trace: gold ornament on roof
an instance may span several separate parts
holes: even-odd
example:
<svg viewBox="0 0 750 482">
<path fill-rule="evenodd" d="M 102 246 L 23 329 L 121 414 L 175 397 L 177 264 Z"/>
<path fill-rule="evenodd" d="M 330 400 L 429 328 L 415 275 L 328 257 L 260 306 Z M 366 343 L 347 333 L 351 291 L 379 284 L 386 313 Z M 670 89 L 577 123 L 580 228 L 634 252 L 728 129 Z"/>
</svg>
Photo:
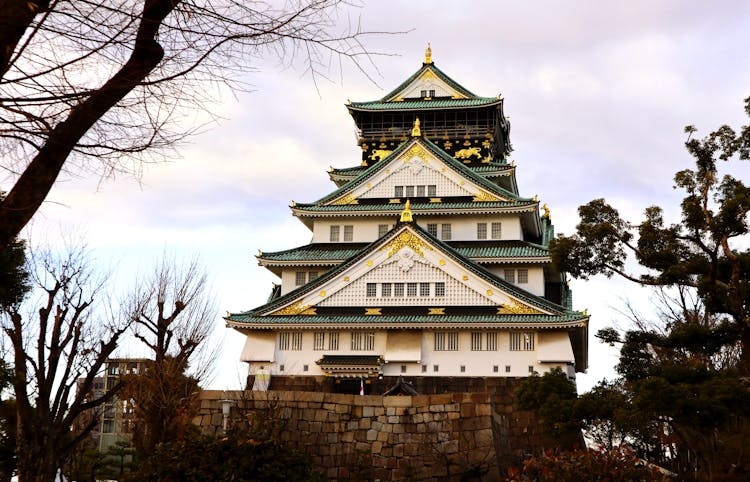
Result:
<svg viewBox="0 0 750 482">
<path fill-rule="evenodd" d="M 497 309 L 497 314 L 544 314 L 543 312 L 531 307 L 527 305 L 521 304 L 514 301 L 511 301 L 508 303 L 500 305 Z"/>
<path fill-rule="evenodd" d="M 357 196 L 353 193 L 349 193 L 343 197 L 333 202 L 332 204 L 337 205 L 343 205 L 358 204 Z"/>
<path fill-rule="evenodd" d="M 479 191 L 473 198 L 473 202 L 492 202 L 504 200 L 492 194 L 485 191 Z"/>
<path fill-rule="evenodd" d="M 545 217 L 551 219 L 550 213 L 550 209 L 548 207 L 546 203 L 544 205 L 543 203 L 542 209 L 544 212 L 543 217 Z"/>
<path fill-rule="evenodd" d="M 405 230 L 389 243 L 380 249 L 382 251 L 388 251 L 387 257 L 389 258 L 400 251 L 403 247 L 408 247 L 422 257 L 424 257 L 423 249 L 432 250 L 434 249 L 421 239 L 408 230 Z"/>
<path fill-rule="evenodd" d="M 281 316 L 296 315 L 301 313 L 312 306 L 308 304 L 304 306 L 302 300 L 300 300 L 275 312 L 271 313 L 271 315 L 276 316 Z"/>
<path fill-rule="evenodd" d="M 429 42 L 428 45 L 425 55 L 424 63 L 427 64 L 431 64 L 433 63 L 432 59 L 432 55 L 431 46 Z"/>
<path fill-rule="evenodd" d="M 410 200 L 407 199 L 405 205 L 404 209 L 401 214 L 400 217 L 400 221 L 403 222 L 412 222 L 412 212 L 410 208 Z"/>
<path fill-rule="evenodd" d="M 413 128 L 411 134 L 412 137 L 421 137 L 420 122 L 418 117 L 417 117 L 414 123 Z"/>
</svg>

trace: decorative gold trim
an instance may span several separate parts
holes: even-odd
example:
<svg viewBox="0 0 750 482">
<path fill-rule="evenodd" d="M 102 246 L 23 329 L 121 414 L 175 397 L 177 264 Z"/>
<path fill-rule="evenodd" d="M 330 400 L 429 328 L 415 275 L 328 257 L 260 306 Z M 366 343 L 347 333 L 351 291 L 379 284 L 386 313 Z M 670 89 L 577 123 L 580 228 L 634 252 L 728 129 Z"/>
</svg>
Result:
<svg viewBox="0 0 750 482">
<path fill-rule="evenodd" d="M 430 44 L 428 41 L 428 46 L 426 50 L 425 55 L 424 63 L 427 64 L 431 64 L 433 63 L 432 58 L 432 53 Z"/>
<path fill-rule="evenodd" d="M 365 308 L 365 315 L 375 315 L 377 316 L 382 315 L 381 310 L 383 309 L 381 308 Z"/>
<path fill-rule="evenodd" d="M 373 261 L 372 260 L 368 260 L 366 264 L 367 264 L 368 267 L 371 267 L 373 265 Z"/>
<path fill-rule="evenodd" d="M 438 197 L 439 198 L 430 198 L 429 201 L 431 203 L 442 203 L 442 199 Z"/>
<path fill-rule="evenodd" d="M 470 278 L 466 275 L 463 275 L 462 280 L 464 281 L 468 281 L 469 279 Z"/>
<path fill-rule="evenodd" d="M 319 294 L 321 298 L 326 296 L 326 292 L 325 290 L 321 290 Z"/>
<path fill-rule="evenodd" d="M 409 149 L 406 152 L 403 156 L 403 163 L 408 163 L 412 157 L 417 157 L 425 163 L 429 163 L 428 153 L 419 143 L 415 144 Z"/>
<path fill-rule="evenodd" d="M 407 198 L 404 209 L 401 214 L 400 217 L 400 222 L 412 222 L 412 212 L 410 208 L 410 200 L 408 199 Z"/>
<path fill-rule="evenodd" d="M 514 301 L 508 302 L 510 303 L 500 305 L 497 309 L 497 314 L 545 314 L 541 311 L 527 305 L 521 304 Z"/>
<path fill-rule="evenodd" d="M 348 282 L 350 281 L 350 277 L 348 276 L 346 276 L 343 278 L 344 282 Z"/>
<path fill-rule="evenodd" d="M 544 205 L 543 203 L 542 209 L 544 213 L 543 212 L 543 217 L 545 217 L 551 219 L 550 210 L 547 205 L 546 202 Z"/>
<path fill-rule="evenodd" d="M 354 193 L 350 193 L 337 200 L 332 203 L 334 205 L 347 205 L 358 204 L 358 200 Z"/>
<path fill-rule="evenodd" d="M 411 232 L 407 230 L 405 230 L 394 239 L 379 250 L 382 251 L 388 251 L 387 257 L 390 258 L 404 247 L 408 247 L 421 256 L 424 257 L 423 249 L 433 250 L 433 248 Z"/>
<path fill-rule="evenodd" d="M 429 80 L 437 78 L 436 74 L 430 69 L 429 68 L 422 74 L 421 74 L 418 80 L 422 81 L 425 80 Z"/>
<path fill-rule="evenodd" d="M 490 193 L 483 191 L 479 191 L 473 198 L 473 202 L 488 202 L 501 201 L 502 199 Z"/>
<path fill-rule="evenodd" d="M 300 300 L 275 312 L 271 313 L 272 316 L 280 316 L 297 315 L 305 311 L 311 307 L 309 304 L 305 305 L 302 304 L 302 300 Z"/>
<path fill-rule="evenodd" d="M 400 198 L 393 198 L 389 199 L 389 204 L 401 204 L 401 202 Z"/>
<path fill-rule="evenodd" d="M 300 315 L 317 315 L 316 310 L 318 309 L 315 307 L 311 307 L 301 312 Z"/>
<path fill-rule="evenodd" d="M 419 118 L 417 117 L 413 125 L 413 127 L 411 132 L 411 136 L 414 137 L 421 137 L 421 133 L 420 124 Z"/>
<path fill-rule="evenodd" d="M 439 261 L 439 265 L 441 266 L 445 266 L 446 262 L 444 259 L 440 259 Z"/>
<path fill-rule="evenodd" d="M 428 308 L 428 315 L 445 315 L 445 307 L 440 307 L 442 308 Z"/>
<path fill-rule="evenodd" d="M 493 290 L 489 289 L 486 292 L 486 293 L 488 296 L 492 296 L 494 294 Z"/>
</svg>

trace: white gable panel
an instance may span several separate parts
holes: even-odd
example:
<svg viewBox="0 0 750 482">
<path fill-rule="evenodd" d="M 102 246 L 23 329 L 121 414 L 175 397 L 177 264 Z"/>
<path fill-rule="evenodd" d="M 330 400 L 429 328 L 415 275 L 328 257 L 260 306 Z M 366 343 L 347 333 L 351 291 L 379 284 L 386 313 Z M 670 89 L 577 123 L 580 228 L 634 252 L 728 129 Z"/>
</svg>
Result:
<svg viewBox="0 0 750 482">
<path fill-rule="evenodd" d="M 486 306 L 495 304 L 491 300 L 473 290 L 441 269 L 417 258 L 413 267 L 406 272 L 395 262 L 389 263 L 376 267 L 341 290 L 322 301 L 318 306 L 432 306 L 479 305 Z M 405 289 L 404 296 L 400 297 L 390 296 L 382 296 L 382 283 L 430 283 L 430 296 L 408 296 Z M 377 297 L 367 297 L 366 287 L 368 283 L 375 283 L 377 287 Z M 445 283 L 445 296 L 435 296 L 435 283 Z"/>
<path fill-rule="evenodd" d="M 410 84 L 396 94 L 395 99 L 412 98 L 422 97 L 423 89 L 429 95 L 430 90 L 435 90 L 434 97 L 466 98 L 466 97 L 437 76 L 432 70 L 428 69 Z"/>
</svg>

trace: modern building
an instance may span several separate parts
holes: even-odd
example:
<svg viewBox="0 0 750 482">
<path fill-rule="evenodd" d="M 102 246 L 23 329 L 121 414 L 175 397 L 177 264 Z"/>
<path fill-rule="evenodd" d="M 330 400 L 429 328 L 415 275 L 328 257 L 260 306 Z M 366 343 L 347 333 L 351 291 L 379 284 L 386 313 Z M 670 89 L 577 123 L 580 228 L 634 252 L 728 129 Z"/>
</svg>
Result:
<svg viewBox="0 0 750 482">
<path fill-rule="evenodd" d="M 587 369 L 587 313 L 572 310 L 572 297 L 564 275 L 553 268 L 547 246 L 554 233 L 549 210 L 536 199 L 519 195 L 514 162 L 510 162 L 510 125 L 503 112 L 503 97 L 478 97 L 457 83 L 434 64 L 429 47 L 421 68 L 379 101 L 347 103 L 357 127 L 362 156 L 355 166 L 333 169 L 328 173 L 337 188 L 313 203 L 293 203 L 290 210 L 312 233 L 312 243 L 292 249 L 258 254 L 258 263 L 281 278 L 264 306 L 226 315 L 227 325 L 248 336 L 241 357 L 249 365 L 250 381 L 260 372 L 265 389 L 270 373 L 270 388 L 381 393 L 405 379 L 422 394 L 483 388 L 504 377 L 522 377 L 559 367 L 571 377 Z"/>
<path fill-rule="evenodd" d="M 118 442 L 130 440 L 132 436 L 134 417 L 134 406 L 132 401 L 116 395 L 102 406 L 99 416 L 97 448 L 103 453 Z M 123 377 L 143 374 L 152 360 L 139 358 L 115 358 L 106 360 L 104 368 L 104 374 L 101 378 L 102 394 L 114 387 Z"/>
</svg>

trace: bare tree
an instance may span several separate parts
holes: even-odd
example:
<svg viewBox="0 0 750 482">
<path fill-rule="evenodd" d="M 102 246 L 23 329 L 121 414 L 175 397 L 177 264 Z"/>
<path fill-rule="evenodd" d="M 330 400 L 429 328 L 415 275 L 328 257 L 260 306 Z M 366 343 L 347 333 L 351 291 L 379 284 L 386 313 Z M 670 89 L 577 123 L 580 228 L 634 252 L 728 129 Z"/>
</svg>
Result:
<svg viewBox="0 0 750 482">
<path fill-rule="evenodd" d="M 240 87 L 238 74 L 252 70 L 258 59 L 271 54 L 288 66 L 296 58 L 304 59 L 306 70 L 315 80 L 346 59 L 358 66 L 370 56 L 360 42 L 366 33 L 342 14 L 352 3 L 346 0 L 300 0 L 274 1 L 220 0 L 213 2 L 202 0 L 103 0 L 0 0 L 0 151 L 5 181 L 14 184 L 0 206 L 0 245 L 6 245 L 32 218 L 62 171 L 90 172 L 103 177 L 126 173 L 138 176 L 145 161 L 155 161 L 196 127 L 176 124 L 175 119 L 203 110 L 211 98 L 210 94 L 223 86 Z M 340 23 L 344 25 L 340 34 L 334 33 Z"/>
<path fill-rule="evenodd" d="M 127 320 L 117 319 L 98 299 L 104 296 L 104 279 L 93 270 L 85 248 L 72 248 L 62 255 L 34 254 L 30 257 L 31 293 L 26 304 L 5 306 L 2 315 L 2 328 L 10 343 L 15 371 L 12 382 L 16 398 L 17 428 L 17 461 L 20 480 L 46 482 L 54 479 L 57 468 L 61 467 L 79 441 L 87 436 L 97 421 L 93 418 L 75 434 L 71 432 L 72 423 L 84 412 L 97 408 L 108 400 L 121 388 L 120 384 L 110 387 L 98 398 L 90 398 L 91 389 L 105 361 L 115 349 L 128 324 Z M 97 315 L 106 314 L 106 319 Z"/>
<path fill-rule="evenodd" d="M 133 325 L 135 337 L 147 346 L 151 354 L 153 361 L 144 374 L 135 377 L 126 389 L 126 394 L 135 401 L 134 443 L 140 454 L 149 454 L 158 443 L 175 439 L 189 427 L 193 416 L 197 411 L 199 383 L 210 371 L 213 357 L 208 339 L 216 323 L 220 318 L 217 306 L 208 285 L 207 276 L 197 259 L 181 266 L 175 260 L 165 256 L 149 278 L 139 284 L 131 295 L 126 308 Z"/>
</svg>

